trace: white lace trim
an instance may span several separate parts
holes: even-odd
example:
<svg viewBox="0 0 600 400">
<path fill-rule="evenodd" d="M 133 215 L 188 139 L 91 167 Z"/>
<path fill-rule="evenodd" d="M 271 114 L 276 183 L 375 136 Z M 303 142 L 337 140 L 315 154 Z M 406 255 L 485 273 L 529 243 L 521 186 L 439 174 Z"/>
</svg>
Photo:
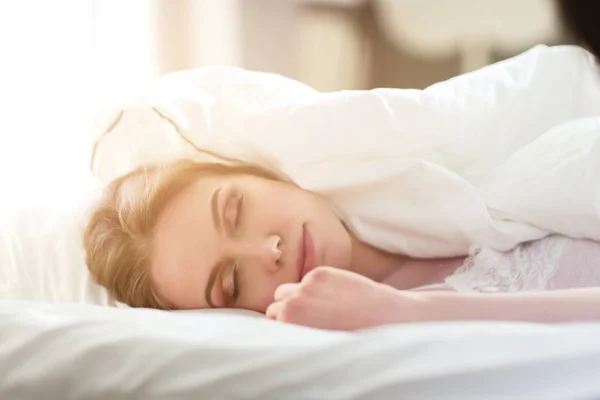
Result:
<svg viewBox="0 0 600 400">
<path fill-rule="evenodd" d="M 487 293 L 502 292 L 537 291 L 546 289 L 548 283 L 557 272 L 561 256 L 570 239 L 565 237 L 557 236 L 552 236 L 541 240 L 522 244 L 511 251 L 502 253 L 478 246 L 471 246 L 468 257 L 460 268 L 456 270 L 453 274 L 445 279 L 445 283 L 454 290 L 461 292 L 483 292 Z"/>
</svg>

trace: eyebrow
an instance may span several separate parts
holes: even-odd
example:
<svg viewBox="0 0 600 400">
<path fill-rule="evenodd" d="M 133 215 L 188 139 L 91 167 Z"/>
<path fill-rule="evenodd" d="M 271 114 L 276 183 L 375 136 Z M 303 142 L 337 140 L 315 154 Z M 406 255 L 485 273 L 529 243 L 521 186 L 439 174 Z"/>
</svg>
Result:
<svg viewBox="0 0 600 400">
<path fill-rule="evenodd" d="M 219 233 L 222 232 L 222 222 L 221 217 L 219 211 L 219 194 L 221 190 L 221 188 L 217 188 L 219 189 L 215 190 L 212 196 L 211 201 L 211 207 L 213 223 L 215 228 Z"/>
</svg>

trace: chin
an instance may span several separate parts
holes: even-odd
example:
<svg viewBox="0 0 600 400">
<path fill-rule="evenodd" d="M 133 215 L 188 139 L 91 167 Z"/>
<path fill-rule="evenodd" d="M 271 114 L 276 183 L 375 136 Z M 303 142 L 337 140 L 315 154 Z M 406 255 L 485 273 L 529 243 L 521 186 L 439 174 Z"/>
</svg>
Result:
<svg viewBox="0 0 600 400">
<path fill-rule="evenodd" d="M 326 265 L 334 267 L 339 269 L 350 270 L 352 262 L 352 248 L 351 243 L 349 237 L 347 242 L 342 245 L 338 245 L 329 252 L 330 256 L 330 260 Z"/>
<path fill-rule="evenodd" d="M 320 226 L 325 229 L 315 230 L 311 232 L 312 233 L 317 257 L 315 267 L 322 266 L 327 266 L 339 269 L 349 270 L 351 266 L 352 256 L 352 236 L 341 221 L 337 220 L 336 222 Z"/>
<path fill-rule="evenodd" d="M 351 266 L 351 253 L 349 249 L 336 249 L 331 252 L 336 255 L 328 260 L 325 256 L 324 262 L 320 265 L 326 266 L 335 267 L 334 268 L 346 270 L 350 270 Z"/>
</svg>

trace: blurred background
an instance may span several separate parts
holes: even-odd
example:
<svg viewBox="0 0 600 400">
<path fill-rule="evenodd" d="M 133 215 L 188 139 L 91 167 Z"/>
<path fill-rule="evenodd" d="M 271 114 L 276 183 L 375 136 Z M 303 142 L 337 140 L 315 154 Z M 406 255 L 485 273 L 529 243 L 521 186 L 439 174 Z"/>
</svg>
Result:
<svg viewBox="0 0 600 400">
<path fill-rule="evenodd" d="M 101 86 L 107 93 L 137 84 L 151 76 L 177 70 L 210 65 L 236 65 L 244 68 L 278 73 L 304 82 L 322 91 L 384 87 L 420 88 L 521 52 L 538 43 L 553 44 L 568 43 L 556 16 L 555 3 L 549 0 L 243 0 L 99 0 L 92 3 L 95 64 L 103 77 L 113 83 Z"/>
<path fill-rule="evenodd" d="M 25 174 L 37 175 L 49 165 L 71 172 L 74 160 L 83 165 L 88 156 L 90 124 L 95 111 L 122 95 L 138 90 L 152 77 L 173 71 L 210 65 L 229 65 L 281 74 L 301 81 L 323 91 L 380 87 L 420 88 L 519 53 L 538 43 L 552 44 L 569 43 L 571 39 L 563 33 L 552 0 L 53 0 L 0 1 L 0 104 L 4 112 L 0 122 L 0 179 L 18 179 Z M 69 151 L 75 147 L 87 150 Z"/>
</svg>

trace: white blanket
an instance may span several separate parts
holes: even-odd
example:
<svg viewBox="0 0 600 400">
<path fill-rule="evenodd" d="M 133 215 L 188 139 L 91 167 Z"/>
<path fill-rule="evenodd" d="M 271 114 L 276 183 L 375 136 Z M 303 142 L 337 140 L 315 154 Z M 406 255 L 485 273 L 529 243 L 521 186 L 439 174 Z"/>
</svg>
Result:
<svg viewBox="0 0 600 400">
<path fill-rule="evenodd" d="M 538 46 L 520 56 L 421 90 L 384 89 L 327 93 L 319 93 L 301 84 L 279 76 L 226 68 L 192 70 L 169 75 L 155 82 L 144 95 L 97 124 L 98 139 L 92 169 L 104 182 L 140 164 L 183 156 L 203 158 L 195 148 L 209 149 L 223 155 L 272 168 L 305 188 L 325 195 L 359 238 L 385 250 L 423 257 L 463 255 L 473 243 L 504 251 L 520 243 L 554 233 L 600 240 L 600 72 L 590 54 L 579 48 Z"/>
</svg>

